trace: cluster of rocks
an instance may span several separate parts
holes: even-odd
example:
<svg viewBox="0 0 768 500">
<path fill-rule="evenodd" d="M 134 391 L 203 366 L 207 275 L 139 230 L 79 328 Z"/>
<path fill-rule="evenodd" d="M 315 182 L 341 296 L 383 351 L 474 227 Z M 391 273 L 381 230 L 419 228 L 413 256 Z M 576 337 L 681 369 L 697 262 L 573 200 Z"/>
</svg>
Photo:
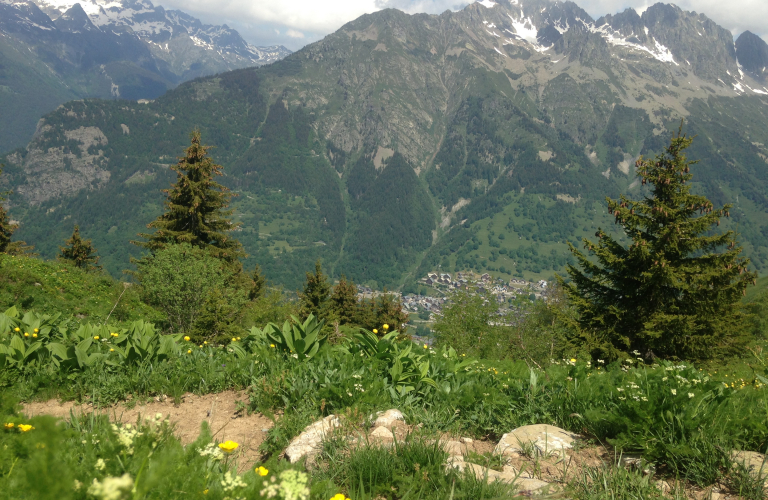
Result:
<svg viewBox="0 0 768 500">
<path fill-rule="evenodd" d="M 591 465 L 582 457 L 576 457 L 580 452 L 584 455 L 584 447 L 574 448 L 584 437 L 550 425 L 540 424 L 519 427 L 506 434 L 491 448 L 491 443 L 476 441 L 466 437 L 456 438 L 440 438 L 440 444 L 448 456 L 445 466 L 462 472 L 467 471 L 488 482 L 501 482 L 514 485 L 522 495 L 535 495 L 555 492 L 565 478 L 553 479 L 552 474 L 534 473 L 526 467 L 525 463 L 537 457 L 550 464 L 564 461 L 570 463 L 575 458 L 577 465 Z M 370 425 L 344 436 L 349 445 L 367 443 L 390 446 L 397 440 L 403 440 L 410 433 L 422 425 L 408 426 L 400 410 L 393 409 L 370 416 Z M 293 439 L 284 452 L 286 458 L 293 463 L 305 458 L 312 463 L 322 449 L 323 442 L 326 438 L 339 431 L 349 432 L 346 427 L 342 429 L 343 417 L 330 415 L 307 426 L 301 434 Z M 755 475 L 768 476 L 768 464 L 765 460 L 765 456 L 754 452 L 734 452 L 734 462 L 745 466 Z M 471 457 L 487 456 L 491 449 L 494 456 L 505 458 L 495 469 L 471 462 Z M 643 465 L 640 456 L 621 456 L 620 465 L 627 468 L 639 468 Z M 593 447 L 592 459 L 597 463 L 604 463 L 613 455 L 601 447 L 599 452 Z M 657 485 L 665 494 L 674 489 L 672 485 L 658 480 Z M 730 498 L 713 489 L 706 492 L 713 498 Z"/>
<path fill-rule="evenodd" d="M 462 472 L 468 470 L 478 478 L 491 482 L 498 481 L 515 485 L 519 491 L 531 493 L 544 490 L 552 484 L 535 478 L 532 473 L 504 464 L 502 472 L 469 461 L 466 457 L 476 450 L 476 442 L 469 438 L 463 437 L 457 440 L 447 439 L 440 439 L 441 445 L 448 455 L 446 466 Z M 562 454 L 571 447 L 581 437 L 556 427 L 547 425 L 531 425 L 518 428 L 503 436 L 493 450 L 493 454 L 508 457 L 515 457 L 532 452 L 546 456 L 554 453 Z M 342 419 L 334 415 L 330 415 L 306 427 L 302 433 L 291 441 L 285 452 L 285 456 L 292 464 L 304 458 L 311 460 L 321 451 L 323 440 L 342 426 Z M 393 409 L 375 415 L 369 431 L 356 433 L 346 436 L 347 441 L 352 444 L 364 442 L 380 444 L 384 446 L 391 445 L 397 439 L 402 439 L 413 429 L 405 423 L 405 418 L 400 411 Z"/>
</svg>

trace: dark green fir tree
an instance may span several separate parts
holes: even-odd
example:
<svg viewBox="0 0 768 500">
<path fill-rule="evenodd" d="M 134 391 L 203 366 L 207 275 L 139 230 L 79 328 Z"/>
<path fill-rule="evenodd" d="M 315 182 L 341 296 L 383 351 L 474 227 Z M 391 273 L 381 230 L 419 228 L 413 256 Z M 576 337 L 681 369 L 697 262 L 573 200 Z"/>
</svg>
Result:
<svg viewBox="0 0 768 500">
<path fill-rule="evenodd" d="M 298 293 L 301 304 L 301 316 L 306 319 L 310 314 L 314 314 L 316 318 L 325 318 L 327 304 L 331 288 L 327 276 L 323 273 L 320 260 L 317 260 L 315 266 L 315 273 L 306 272 L 306 282 L 303 291 Z"/>
<path fill-rule="evenodd" d="M 60 253 L 59 258 L 70 262 L 79 268 L 86 270 L 98 270 L 102 268 L 98 264 L 99 258 L 96 254 L 96 250 L 93 246 L 91 240 L 83 240 L 80 235 L 79 230 L 79 226 L 75 224 L 73 233 L 70 239 L 66 240 L 66 246 L 60 248 Z"/>
<path fill-rule="evenodd" d="M 242 246 L 238 240 L 230 236 L 230 232 L 239 226 L 231 221 L 233 210 L 228 208 L 232 195 L 227 188 L 215 181 L 215 176 L 222 175 L 222 166 L 214 163 L 208 155 L 208 150 L 212 147 L 202 145 L 200 131 L 194 131 L 191 135 L 191 145 L 186 149 L 185 154 L 172 169 L 177 173 L 177 182 L 166 190 L 165 212 L 146 227 L 157 229 L 154 233 L 149 234 L 143 233 L 138 235 L 149 241 L 133 243 L 155 252 L 170 244 L 186 243 L 209 250 L 216 257 L 231 262 L 245 256 Z"/>
<path fill-rule="evenodd" d="M 717 209 L 706 197 L 690 193 L 691 167 L 698 161 L 688 161 L 685 152 L 693 140 L 683 135 L 682 127 L 665 151 L 652 160 L 639 159 L 636 164 L 637 173 L 643 185 L 650 184 L 650 195 L 637 202 L 623 196 L 618 200 L 606 198 L 609 210 L 632 244 L 626 247 L 600 229 L 596 233 L 598 241 L 582 240 L 588 256 L 571 245 L 571 250 L 578 260 L 578 266 L 567 266 L 570 283 L 558 278 L 578 315 L 571 321 L 575 337 L 570 339 L 572 346 L 582 346 L 595 358 L 610 360 L 641 356 L 649 360 L 658 357 L 672 359 L 702 359 L 722 354 L 724 349 L 737 347 L 744 340 L 743 315 L 738 304 L 747 287 L 758 275 L 748 270 L 749 260 L 742 256 L 733 231 L 718 232 L 721 217 L 729 217 L 730 204 Z"/>
<path fill-rule="evenodd" d="M 357 298 L 357 287 L 352 281 L 348 281 L 343 274 L 338 283 L 334 286 L 328 301 L 328 316 L 332 323 L 337 321 L 340 325 L 348 325 L 355 322 L 359 313 L 359 306 Z"/>
</svg>

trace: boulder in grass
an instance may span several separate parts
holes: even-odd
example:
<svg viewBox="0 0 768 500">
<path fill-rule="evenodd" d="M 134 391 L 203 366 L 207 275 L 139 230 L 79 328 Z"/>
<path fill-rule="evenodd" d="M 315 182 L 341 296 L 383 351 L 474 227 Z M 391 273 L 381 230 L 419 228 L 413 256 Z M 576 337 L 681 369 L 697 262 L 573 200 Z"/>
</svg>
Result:
<svg viewBox="0 0 768 500">
<path fill-rule="evenodd" d="M 545 455 L 553 453 L 559 453 L 571 448 L 576 441 L 580 439 L 579 435 L 554 426 L 543 424 L 537 424 L 520 427 L 504 435 L 495 448 L 494 454 L 505 455 L 520 455 L 530 451 Z"/>
<path fill-rule="evenodd" d="M 295 463 L 305 456 L 311 458 L 318 454 L 321 449 L 323 440 L 326 436 L 331 434 L 333 430 L 341 425 L 340 419 L 334 415 L 330 415 L 320 420 L 319 420 L 308 426 L 304 430 L 300 435 L 294 438 L 285 450 L 285 455 L 291 463 Z"/>
<path fill-rule="evenodd" d="M 404 423 L 405 419 L 403 414 L 399 410 L 395 409 L 391 409 L 384 412 L 377 412 L 377 418 L 371 427 L 383 427 L 389 429 L 396 425 L 398 423 Z"/>
<path fill-rule="evenodd" d="M 502 472 L 497 471 L 472 463 L 467 462 L 460 456 L 451 456 L 446 463 L 447 467 L 453 468 L 461 472 L 468 470 L 479 480 L 484 480 L 489 483 L 498 482 L 514 485 L 517 489 L 518 493 L 528 496 L 552 485 L 544 481 L 521 474 L 512 467 L 505 466 Z"/>
</svg>

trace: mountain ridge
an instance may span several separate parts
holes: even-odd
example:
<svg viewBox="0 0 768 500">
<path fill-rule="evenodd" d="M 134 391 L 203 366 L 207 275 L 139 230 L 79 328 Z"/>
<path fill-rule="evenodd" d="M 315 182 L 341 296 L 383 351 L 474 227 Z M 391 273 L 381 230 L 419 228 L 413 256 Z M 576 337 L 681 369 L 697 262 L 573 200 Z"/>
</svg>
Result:
<svg viewBox="0 0 768 500">
<path fill-rule="evenodd" d="M 0 37 L 9 46 L 2 51 L 3 58 L 17 62 L 0 71 L 0 84 L 8 90 L 0 95 L 0 113 L 10 118 L 0 126 L 0 151 L 16 148 L 28 141 L 40 116 L 68 100 L 86 97 L 119 97 L 131 99 L 153 99 L 182 82 L 196 77 L 244 67 L 267 64 L 286 56 L 290 51 L 281 46 L 257 47 L 247 43 L 236 31 L 224 26 L 206 25 L 181 11 L 167 11 L 161 7 L 155 8 L 149 1 L 99 2 L 95 0 L 77 2 L 0 0 Z M 35 103 L 34 95 L 26 97 L 29 87 L 41 86 L 33 94 L 45 94 L 62 97 Z"/>
<path fill-rule="evenodd" d="M 602 201 L 606 195 L 642 196 L 645 190 L 634 177 L 634 160 L 659 152 L 684 118 L 686 131 L 699 135 L 690 156 L 702 159 L 694 186 L 717 203 L 735 203 L 727 227 L 738 227 L 758 269 L 768 264 L 768 131 L 768 90 L 755 74 L 739 66 L 737 48 L 725 30 L 703 16 L 658 4 L 639 15 L 630 11 L 595 21 L 573 2 L 520 1 L 474 4 L 456 13 L 408 15 L 393 9 L 364 15 L 324 38 L 269 66 L 235 71 L 191 81 L 148 104 L 88 100 L 70 103 L 44 118 L 39 136 L 25 148 L 5 157 L 15 194 L 11 213 L 22 223 L 18 236 L 36 244 L 43 254 L 54 253 L 61 226 L 77 221 L 103 252 L 108 269 L 122 269 L 130 251 L 122 245 L 160 212 L 160 189 L 171 181 L 166 165 L 184 146 L 189 129 L 198 126 L 227 174 L 223 182 L 241 195 L 234 205 L 243 229 L 236 234 L 248 251 L 274 281 L 290 286 L 318 258 L 323 258 L 330 273 L 377 285 L 407 286 L 430 270 L 471 268 L 499 275 L 546 279 L 568 262 L 567 244 L 611 226 Z M 59 179 L 72 179 L 57 189 L 50 187 Z"/>
</svg>

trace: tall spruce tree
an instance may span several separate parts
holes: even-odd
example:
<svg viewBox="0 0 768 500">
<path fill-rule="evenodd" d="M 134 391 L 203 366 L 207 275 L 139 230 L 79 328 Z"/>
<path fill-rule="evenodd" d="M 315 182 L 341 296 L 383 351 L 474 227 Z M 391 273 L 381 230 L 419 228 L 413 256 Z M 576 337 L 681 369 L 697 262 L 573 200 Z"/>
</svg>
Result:
<svg viewBox="0 0 768 500">
<path fill-rule="evenodd" d="M 262 273 L 261 268 L 257 263 L 250 277 L 252 283 L 249 290 L 248 295 L 249 300 L 253 301 L 257 300 L 263 296 L 266 289 L 266 279 Z"/>
<path fill-rule="evenodd" d="M 75 224 L 73 233 L 70 239 L 66 240 L 66 247 L 60 247 L 60 259 L 68 261 L 72 263 L 77 267 L 86 270 L 97 270 L 102 268 L 98 265 L 99 257 L 95 255 L 96 251 L 92 244 L 91 240 L 83 240 L 80 235 L 79 230 L 79 226 Z"/>
<path fill-rule="evenodd" d="M 149 240 L 145 242 L 131 242 L 155 252 L 170 244 L 186 243 L 209 250 L 213 256 L 233 263 L 245 254 L 239 241 L 228 234 L 240 224 L 233 224 L 230 218 L 233 212 L 228 206 L 232 195 L 228 189 L 214 180 L 214 176 L 222 175 L 222 166 L 215 164 L 208 155 L 208 151 L 212 147 L 202 145 L 200 132 L 196 130 L 191 133 L 191 144 L 185 151 L 185 156 L 180 158 L 176 166 L 171 168 L 177 173 L 177 182 L 166 190 L 165 212 L 146 227 L 158 230 L 153 234 L 142 233 L 138 236 Z"/>
<path fill-rule="evenodd" d="M 691 167 L 698 161 L 688 161 L 683 151 L 692 144 L 692 139 L 683 135 L 681 128 L 664 152 L 652 160 L 639 159 L 636 164 L 637 174 L 643 185 L 650 184 L 652 194 L 637 202 L 622 195 L 619 200 L 607 199 L 609 210 L 632 243 L 627 248 L 599 228 L 596 243 L 584 238 L 583 243 L 591 258 L 570 245 L 579 265 L 566 268 L 571 282 L 558 278 L 579 317 L 571 322 L 577 335 L 570 342 L 583 346 L 596 358 L 618 359 L 638 352 L 648 360 L 656 357 L 685 359 L 715 357 L 721 348 L 738 345 L 743 318 L 738 304 L 749 283 L 757 279 L 756 273 L 748 271 L 749 259 L 740 256 L 742 249 L 736 244 L 734 231 L 718 232 L 720 218 L 729 216 L 730 204 L 717 209 L 706 197 L 690 194 Z"/>
<path fill-rule="evenodd" d="M 301 316 L 307 318 L 310 314 L 314 314 L 318 318 L 325 317 L 327 304 L 331 287 L 328 281 L 327 276 L 323 273 L 320 260 L 318 259 L 315 265 L 315 273 L 306 272 L 306 282 L 303 291 L 298 293 L 301 303 Z"/>
</svg>

